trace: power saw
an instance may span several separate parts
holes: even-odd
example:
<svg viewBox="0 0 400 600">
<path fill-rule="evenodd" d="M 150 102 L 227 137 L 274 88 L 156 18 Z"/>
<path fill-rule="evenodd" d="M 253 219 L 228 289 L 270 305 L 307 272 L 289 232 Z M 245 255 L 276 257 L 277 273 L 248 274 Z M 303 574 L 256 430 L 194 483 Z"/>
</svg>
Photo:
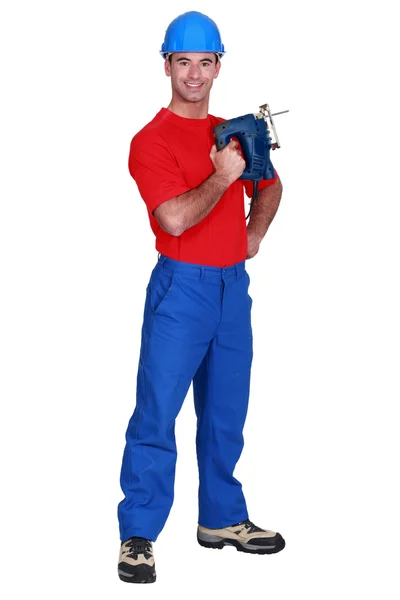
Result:
<svg viewBox="0 0 400 600">
<path fill-rule="evenodd" d="M 268 104 L 260 105 L 260 112 L 247 114 L 243 116 L 221 122 L 214 129 L 215 142 L 217 150 L 221 150 L 230 142 L 233 137 L 237 138 L 241 146 L 244 158 L 246 162 L 246 167 L 239 179 L 253 180 L 253 194 L 250 203 L 250 208 L 246 220 L 248 219 L 251 213 L 252 207 L 258 196 L 258 183 L 263 179 L 272 179 L 276 176 L 270 158 L 270 151 L 281 147 L 279 141 L 273 119 L 274 116 L 288 112 L 287 110 L 272 114 Z M 274 139 L 270 136 L 272 131 Z"/>
</svg>

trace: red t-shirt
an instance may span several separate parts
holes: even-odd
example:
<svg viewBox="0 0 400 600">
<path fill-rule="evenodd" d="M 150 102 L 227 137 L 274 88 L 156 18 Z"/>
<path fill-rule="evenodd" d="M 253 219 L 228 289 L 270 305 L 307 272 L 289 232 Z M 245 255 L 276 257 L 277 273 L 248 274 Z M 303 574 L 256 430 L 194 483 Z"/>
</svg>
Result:
<svg viewBox="0 0 400 600">
<path fill-rule="evenodd" d="M 129 163 L 129 170 L 137 185 L 141 196 L 146 204 L 152 229 L 156 237 L 156 249 L 167 257 L 180 261 L 211 266 L 226 267 L 245 260 L 247 252 L 247 234 L 244 198 L 244 188 L 248 197 L 252 198 L 253 182 L 239 179 L 230 185 L 212 211 L 200 222 L 178 236 L 169 235 L 160 226 L 152 213 L 161 203 L 199 186 L 214 170 L 213 164 L 209 156 L 214 140 L 213 128 L 224 119 L 210 115 L 202 119 L 192 119 L 179 116 L 168 109 L 162 108 L 153 119 L 133 137 L 130 148 Z M 275 179 L 259 181 L 259 190 L 275 182 L 278 175 L 275 170 Z"/>
</svg>

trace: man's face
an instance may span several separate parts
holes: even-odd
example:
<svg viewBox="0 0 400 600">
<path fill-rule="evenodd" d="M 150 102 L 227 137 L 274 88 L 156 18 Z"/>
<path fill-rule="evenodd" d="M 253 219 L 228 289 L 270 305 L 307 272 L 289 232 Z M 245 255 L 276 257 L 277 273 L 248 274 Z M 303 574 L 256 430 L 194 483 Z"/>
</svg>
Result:
<svg viewBox="0 0 400 600">
<path fill-rule="evenodd" d="M 168 59 L 165 60 L 165 71 L 166 75 L 171 77 L 171 82 L 173 91 L 186 101 L 193 102 L 198 102 L 204 99 L 209 93 L 213 84 L 213 80 L 218 76 L 221 65 L 220 60 L 216 65 L 216 55 L 213 53 L 189 53 L 173 53 L 171 59 L 171 65 Z"/>
</svg>

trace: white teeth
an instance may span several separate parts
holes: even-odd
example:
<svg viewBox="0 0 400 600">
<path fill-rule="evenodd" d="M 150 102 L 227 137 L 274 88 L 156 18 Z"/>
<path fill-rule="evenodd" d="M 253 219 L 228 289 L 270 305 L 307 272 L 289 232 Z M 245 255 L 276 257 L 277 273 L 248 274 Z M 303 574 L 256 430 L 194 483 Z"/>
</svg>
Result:
<svg viewBox="0 0 400 600">
<path fill-rule="evenodd" d="M 187 83 L 185 84 L 191 87 L 199 87 L 203 84 L 193 84 Z"/>
</svg>

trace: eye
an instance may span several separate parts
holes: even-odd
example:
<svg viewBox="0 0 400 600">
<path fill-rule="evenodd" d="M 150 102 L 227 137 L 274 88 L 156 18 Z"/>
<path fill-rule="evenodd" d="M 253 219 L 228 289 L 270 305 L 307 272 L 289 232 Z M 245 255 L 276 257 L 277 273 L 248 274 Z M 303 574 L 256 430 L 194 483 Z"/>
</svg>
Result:
<svg viewBox="0 0 400 600">
<path fill-rule="evenodd" d="M 203 67 L 209 67 L 210 65 L 210 63 L 206 62 L 204 64 L 203 62 Z"/>
</svg>

